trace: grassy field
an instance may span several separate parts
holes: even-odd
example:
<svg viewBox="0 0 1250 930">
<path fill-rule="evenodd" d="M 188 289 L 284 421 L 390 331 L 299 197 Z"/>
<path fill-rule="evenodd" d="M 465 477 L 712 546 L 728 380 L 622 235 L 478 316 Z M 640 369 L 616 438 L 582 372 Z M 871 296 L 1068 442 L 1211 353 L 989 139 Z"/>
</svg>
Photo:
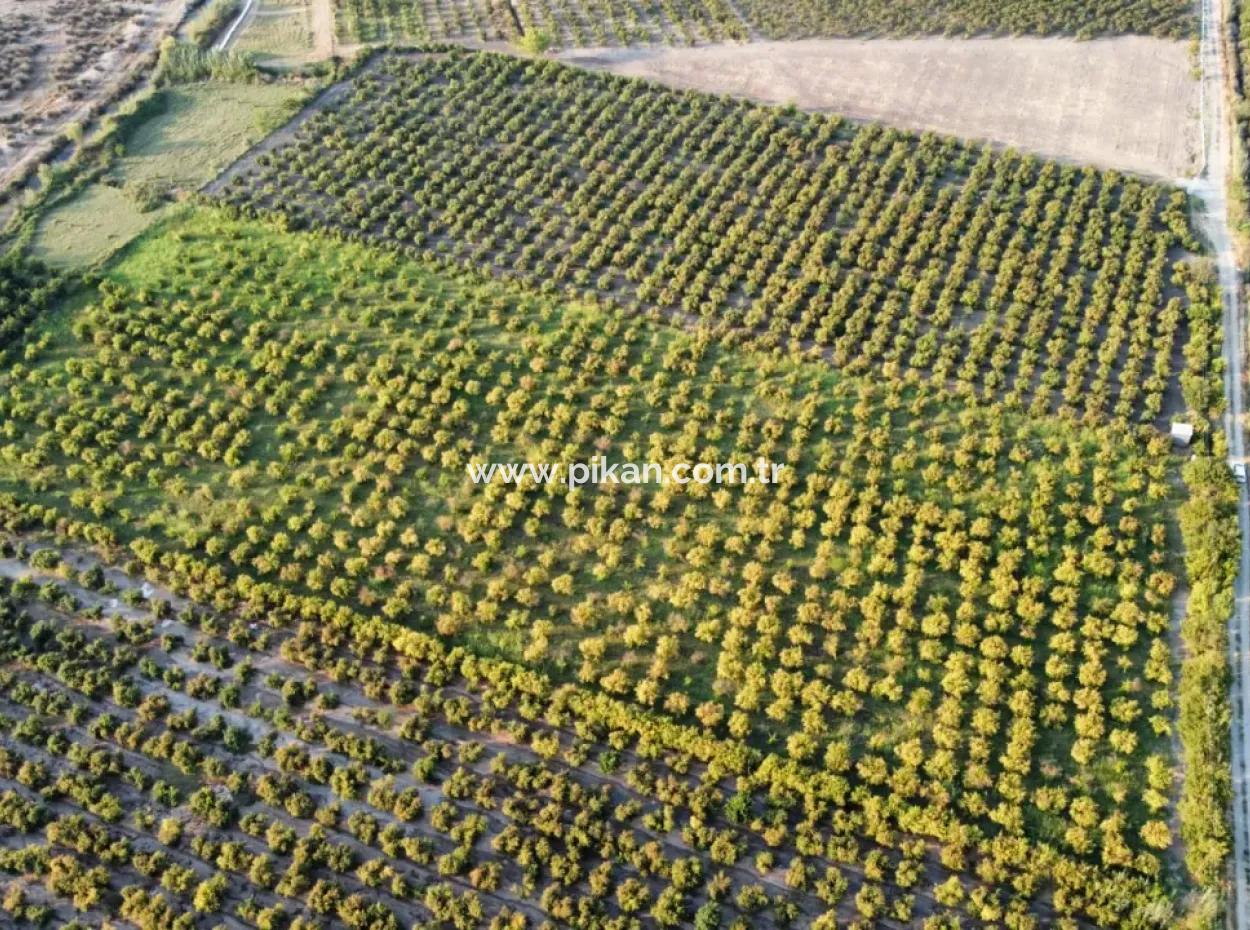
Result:
<svg viewBox="0 0 1250 930">
<path fill-rule="evenodd" d="M 1141 890 L 1174 870 L 1168 819 L 1174 699 L 1168 633 L 1177 568 L 1168 553 L 1175 523 L 1165 437 L 1143 444 L 1122 430 L 971 408 L 913 380 L 856 381 L 799 357 L 747 350 L 586 304 L 564 304 L 367 249 L 199 211 L 128 250 L 89 309 L 48 320 L 21 372 L 0 375 L 0 487 L 110 538 L 198 598 L 297 599 L 376 616 L 629 703 L 851 781 L 867 797 L 925 805 L 924 832 L 947 820 L 1108 868 Z M 476 484 L 465 475 L 470 462 L 587 461 L 597 454 L 614 461 L 785 463 L 782 480 L 768 486 Z"/>
<path fill-rule="evenodd" d="M 282 84 L 202 84 L 166 89 L 164 111 L 138 128 L 125 142 L 126 152 L 118 167 L 118 177 L 127 182 L 149 182 L 188 190 L 197 188 L 211 179 L 252 144 L 288 119 L 303 99 L 302 89 L 297 86 Z"/>
<path fill-rule="evenodd" d="M 161 208 L 145 211 L 119 187 L 103 183 L 93 183 L 68 201 L 50 210 L 40 219 L 31 247 L 32 256 L 55 266 L 80 267 L 89 265 L 123 245 L 161 216 L 168 208 Z"/>
<path fill-rule="evenodd" d="M 209 83 L 163 89 L 152 117 L 135 128 L 122 142 L 125 151 L 104 178 L 51 209 L 39 221 L 32 246 L 32 255 L 58 266 L 84 266 L 99 260 L 165 214 L 168 201 L 180 193 L 197 190 L 264 135 L 287 119 L 303 98 L 303 91 L 296 85 L 232 84 Z"/>
<path fill-rule="evenodd" d="M 280 67 L 295 66 L 307 60 L 313 51 L 314 42 L 308 3 L 285 0 L 259 0 L 254 15 L 233 46 L 236 51 L 250 53 L 259 64 Z"/>
</svg>

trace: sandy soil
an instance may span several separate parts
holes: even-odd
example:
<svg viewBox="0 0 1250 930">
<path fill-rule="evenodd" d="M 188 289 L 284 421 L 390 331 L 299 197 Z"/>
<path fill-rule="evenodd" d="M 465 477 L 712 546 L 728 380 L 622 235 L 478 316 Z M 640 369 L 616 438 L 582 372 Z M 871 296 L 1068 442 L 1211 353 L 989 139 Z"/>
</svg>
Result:
<svg viewBox="0 0 1250 930">
<path fill-rule="evenodd" d="M 330 58 L 334 54 L 335 38 L 335 30 L 332 0 L 311 0 L 311 21 L 313 29 L 315 54 L 318 59 Z"/>
<path fill-rule="evenodd" d="M 1198 123 L 1199 90 L 1186 43 L 1139 37 L 1122 37 L 1085 42 L 1041 38 L 873 40 L 841 39 L 677 47 L 583 49 L 560 52 L 560 59 L 581 66 L 651 79 L 676 87 L 727 93 L 769 103 L 786 104 L 988 141 L 1057 158 L 1171 179 L 1190 175 L 1198 166 L 1200 141 Z"/>
</svg>

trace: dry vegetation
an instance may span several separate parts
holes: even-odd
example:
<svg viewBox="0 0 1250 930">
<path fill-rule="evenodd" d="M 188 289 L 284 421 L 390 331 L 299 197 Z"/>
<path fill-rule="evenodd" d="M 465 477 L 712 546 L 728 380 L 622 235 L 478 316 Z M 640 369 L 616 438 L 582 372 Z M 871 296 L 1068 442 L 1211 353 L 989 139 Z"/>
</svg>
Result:
<svg viewBox="0 0 1250 930">
<path fill-rule="evenodd" d="M 0 100 L 7 100 L 24 89 L 34 77 L 36 61 L 39 53 L 38 30 L 34 18 L 27 14 L 19 13 L 0 17 L 0 58 L 5 64 L 5 74 L 0 77 Z"/>
<path fill-rule="evenodd" d="M 18 0 L 15 12 L 0 16 L 0 56 L 6 72 L 0 92 L 0 190 L 4 190 L 46 156 L 50 144 L 72 125 L 83 123 L 133 79 L 138 69 L 151 58 L 162 37 L 174 28 L 186 4 L 185 0 Z"/>
</svg>

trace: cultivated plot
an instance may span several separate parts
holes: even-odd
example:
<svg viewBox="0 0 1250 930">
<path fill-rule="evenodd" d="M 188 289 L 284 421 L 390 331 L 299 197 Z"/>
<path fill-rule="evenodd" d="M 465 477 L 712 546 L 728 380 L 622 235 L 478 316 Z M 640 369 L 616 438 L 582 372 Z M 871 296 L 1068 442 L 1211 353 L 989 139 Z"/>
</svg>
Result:
<svg viewBox="0 0 1250 930">
<path fill-rule="evenodd" d="M 1134 34 L 1178 38 L 1190 35 L 1196 24 L 1195 5 L 1185 0 L 739 0 L 738 8 L 759 31 L 770 38 L 800 38 L 820 36 L 980 35 L 1063 34 L 1088 38 L 1108 34 Z"/>
<path fill-rule="evenodd" d="M 681 45 L 732 39 L 908 35 L 1066 35 L 1087 38 L 1109 34 L 1132 34 L 1179 38 L 1191 35 L 1196 24 L 1192 5 L 1184 0 L 952 0 L 743 0 L 735 3 L 728 0 L 335 0 L 340 36 L 348 41 L 392 41 L 437 39 L 508 40 L 524 34 L 543 34 L 544 40 L 567 46 L 660 42 Z"/>
<path fill-rule="evenodd" d="M 12 916 L 66 921 L 115 914 L 136 923 L 183 914 L 236 915 L 240 927 L 271 927 L 276 919 L 327 919 L 389 930 L 412 926 L 522 928 L 587 914 L 620 915 L 651 928 L 739 920 L 779 925 L 888 911 L 894 918 L 940 910 L 926 888 L 944 869 L 922 842 L 891 850 L 856 834 L 822 828 L 816 808 L 792 818 L 812 851 L 801 858 L 775 852 L 785 810 L 729 772 L 707 766 L 675 745 L 657 753 L 626 729 L 569 720 L 571 693 L 532 682 L 522 691 L 507 686 L 504 668 L 488 661 L 463 668 L 453 655 L 362 637 L 345 626 L 244 622 L 161 593 L 149 604 L 139 597 L 139 581 L 81 559 L 63 567 L 45 550 L 33 556 L 41 570 L 13 557 L 0 562 L 0 808 L 7 830 L 0 868 L 23 873 L 8 886 L 3 908 Z M 871 860 L 869 875 L 844 860 L 863 844 Z"/>
<path fill-rule="evenodd" d="M 1217 925 L 1230 841 L 1228 618 L 1237 563 L 1236 486 L 1224 461 L 1221 295 L 1174 177 L 1188 170 L 1193 86 L 1181 45 L 1193 12 L 1178 0 L 339 0 L 334 40 L 330 0 L 257 0 L 237 39 L 283 68 L 373 41 L 591 45 L 572 65 L 448 46 L 382 54 L 328 86 L 288 124 L 302 81 L 183 44 L 147 109 L 25 228 L 34 257 L 94 267 L 77 277 L 14 254 L 0 261 L 0 924 L 130 923 L 144 930 L 671 930 L 1211 930 Z M 770 467 L 767 483 L 560 481 L 574 462 L 691 473 L 723 463 Z M 924 34 L 925 39 L 775 43 L 764 36 Z M 11 42 L 13 89 L 27 86 L 32 58 Z M 1167 432 L 1174 419 L 1195 429 L 1182 455 Z M 248 84 L 184 83 L 227 70 Z M 984 38 L 1007 31 L 1068 36 L 1063 40 Z M 563 466 L 550 481 L 506 465 Z M 914 120 L 915 131 L 846 117 Z"/>
<path fill-rule="evenodd" d="M 781 802 L 759 826 L 772 853 L 754 860 L 761 876 L 802 875 L 780 905 L 749 891 L 733 905 L 741 914 L 779 905 L 807 918 L 847 912 L 909 921 L 931 913 L 1061 912 L 1118 927 L 1124 901 L 1167 910 L 1164 876 L 1172 872 L 1170 622 L 1176 581 L 1166 547 L 1173 521 L 1165 438 L 1137 446 L 1122 430 L 964 407 L 938 388 L 841 378 L 824 363 L 746 350 L 606 308 L 571 305 L 352 245 L 201 212 L 133 249 L 74 318 L 35 329 L 22 367 L 1 373 L 0 512 L 11 526 L 46 520 L 118 549 L 195 597 L 277 621 L 321 616 L 358 644 L 371 628 L 427 663 L 452 649 L 459 667 L 530 684 L 580 720 L 635 718 L 636 741 L 701 754 L 714 783 L 734 772 Z M 596 453 L 620 459 L 787 462 L 780 484 L 734 488 L 472 484 L 464 473 L 469 461 L 588 459 Z M 672 825 L 721 866 L 741 865 L 763 848 L 674 810 Z M 557 917 L 566 907 L 535 886 L 523 895 Z M 750 798 L 730 821 L 754 823 Z M 935 862 L 921 837 L 941 844 Z M 1210 361 L 1195 353 L 1194 378 Z"/>
<path fill-rule="evenodd" d="M 568 63 L 711 93 L 728 93 L 771 104 L 793 104 L 802 108 L 982 140 L 1071 161 L 1164 178 L 1182 178 L 1197 170 L 1202 143 L 1198 115 L 1199 90 L 1186 44 L 1137 36 L 1082 42 L 1065 39 L 1012 38 L 1008 39 L 816 40 L 679 47 L 576 49 L 561 54 Z"/>
</svg>

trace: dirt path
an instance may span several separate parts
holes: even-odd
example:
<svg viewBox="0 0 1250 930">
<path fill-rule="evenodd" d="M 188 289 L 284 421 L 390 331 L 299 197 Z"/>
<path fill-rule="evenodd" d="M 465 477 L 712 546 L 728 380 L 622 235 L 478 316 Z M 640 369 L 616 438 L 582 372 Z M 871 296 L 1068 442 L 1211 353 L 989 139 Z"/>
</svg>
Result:
<svg viewBox="0 0 1250 930">
<path fill-rule="evenodd" d="M 769 104 L 789 104 L 912 129 L 931 130 L 1036 152 L 1042 155 L 1168 179 L 1196 172 L 1201 145 L 1197 124 L 1199 84 L 1193 77 L 1186 43 L 1139 37 L 1119 37 L 1085 42 L 1051 38 L 861 40 L 845 39 L 711 44 L 697 47 L 639 47 L 566 50 L 557 57 L 569 64 L 654 80 L 673 87 L 739 96 Z"/>
<path fill-rule="evenodd" d="M 313 54 L 316 59 L 321 60 L 331 58 L 335 53 L 335 26 L 333 6 L 333 0 L 310 0 L 310 20 L 313 32 Z"/>
</svg>

